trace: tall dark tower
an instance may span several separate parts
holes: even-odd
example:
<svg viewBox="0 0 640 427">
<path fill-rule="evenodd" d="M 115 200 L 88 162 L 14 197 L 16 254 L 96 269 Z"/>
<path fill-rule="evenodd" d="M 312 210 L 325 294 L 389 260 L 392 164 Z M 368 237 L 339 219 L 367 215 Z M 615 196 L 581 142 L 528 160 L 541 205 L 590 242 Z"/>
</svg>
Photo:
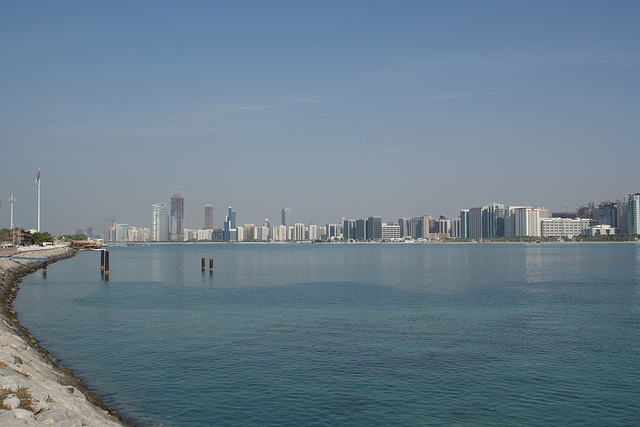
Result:
<svg viewBox="0 0 640 427">
<path fill-rule="evenodd" d="M 283 208 L 282 211 L 282 215 L 281 224 L 285 226 L 285 227 L 289 227 L 292 225 L 291 222 L 291 209 L 289 208 Z"/>
<path fill-rule="evenodd" d="M 171 241 L 183 241 L 184 233 L 183 218 L 184 220 L 184 200 L 181 193 L 175 193 L 171 198 Z"/>
<path fill-rule="evenodd" d="M 213 229 L 214 227 L 213 214 L 213 207 L 211 204 L 207 204 L 204 208 L 204 229 Z"/>
</svg>

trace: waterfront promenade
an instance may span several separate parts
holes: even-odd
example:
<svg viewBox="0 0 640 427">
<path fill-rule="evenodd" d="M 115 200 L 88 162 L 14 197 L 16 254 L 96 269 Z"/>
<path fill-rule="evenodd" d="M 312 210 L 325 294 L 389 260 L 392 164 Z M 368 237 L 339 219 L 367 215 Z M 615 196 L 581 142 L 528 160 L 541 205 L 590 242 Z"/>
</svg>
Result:
<svg viewBox="0 0 640 427">
<path fill-rule="evenodd" d="M 10 253 L 3 253 L 0 259 L 0 293 L 2 299 L 0 309 L 0 426 L 46 425 L 57 426 L 122 426 L 118 414 L 104 405 L 83 383 L 44 349 L 40 347 L 35 339 L 18 323 L 17 316 L 10 305 L 17 292 L 19 278 L 42 268 L 45 263 L 34 258 L 47 258 L 49 263 L 73 256 L 76 251 L 65 247 L 54 247 L 35 251 L 29 251 L 11 254 L 11 259 L 5 257 Z"/>
</svg>

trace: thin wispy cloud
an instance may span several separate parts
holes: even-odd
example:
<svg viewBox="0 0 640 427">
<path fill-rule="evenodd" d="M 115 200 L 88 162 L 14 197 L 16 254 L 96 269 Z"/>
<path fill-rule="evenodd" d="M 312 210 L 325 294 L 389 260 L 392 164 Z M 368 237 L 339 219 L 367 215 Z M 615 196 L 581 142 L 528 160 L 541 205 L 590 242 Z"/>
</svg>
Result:
<svg viewBox="0 0 640 427">
<path fill-rule="evenodd" d="M 600 65 L 616 67 L 632 67 L 640 65 L 640 55 L 636 52 L 618 52 L 595 50 L 591 51 L 569 50 L 561 50 L 563 51 L 525 52 L 520 52 L 514 55 L 523 62 L 546 64 L 550 63 L 554 64 L 570 66 L 579 66 Z"/>
<path fill-rule="evenodd" d="M 524 94 L 524 91 L 515 91 L 496 91 L 480 92 L 458 93 L 448 93 L 440 94 L 417 98 L 409 99 L 406 101 L 418 103 L 423 102 L 432 102 L 465 99 L 487 97 L 515 96 Z"/>
<path fill-rule="evenodd" d="M 277 103 L 286 104 L 300 105 L 309 104 L 324 104 L 328 101 L 323 97 L 301 97 L 299 98 L 282 98 L 277 100 Z"/>
</svg>

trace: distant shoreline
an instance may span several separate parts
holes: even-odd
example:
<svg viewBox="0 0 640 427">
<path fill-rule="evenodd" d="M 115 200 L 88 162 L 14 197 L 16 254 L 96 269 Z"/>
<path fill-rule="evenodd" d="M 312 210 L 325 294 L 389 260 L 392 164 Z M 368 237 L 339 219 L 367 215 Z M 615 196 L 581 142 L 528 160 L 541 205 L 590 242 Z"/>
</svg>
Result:
<svg viewBox="0 0 640 427">
<path fill-rule="evenodd" d="M 173 242 L 136 242 L 128 247 L 143 246 L 184 245 L 233 245 L 237 244 L 244 245 L 325 245 L 333 246 L 331 245 L 376 244 L 408 245 L 455 244 L 526 244 L 578 244 L 605 243 L 640 244 L 639 240 L 574 240 L 560 241 L 556 240 L 506 241 L 485 239 L 477 241 L 461 240 L 422 241 L 383 241 L 379 242 L 373 241 L 335 242 L 322 241 L 318 242 L 306 241 L 253 241 L 231 242 L 195 241 Z M 114 248 L 125 247 L 124 245 L 121 246 L 109 246 Z M 109 248 L 106 244 L 103 248 Z"/>
</svg>

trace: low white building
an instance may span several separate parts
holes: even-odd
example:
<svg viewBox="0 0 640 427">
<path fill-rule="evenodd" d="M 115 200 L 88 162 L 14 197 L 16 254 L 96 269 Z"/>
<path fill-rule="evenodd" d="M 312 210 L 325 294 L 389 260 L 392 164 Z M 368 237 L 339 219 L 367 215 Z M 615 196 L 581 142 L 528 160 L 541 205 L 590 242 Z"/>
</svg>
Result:
<svg viewBox="0 0 640 427">
<path fill-rule="evenodd" d="M 586 234 L 590 234 L 591 236 L 602 235 L 615 235 L 617 230 L 609 225 L 596 225 L 589 228 Z"/>
<path fill-rule="evenodd" d="M 195 240 L 202 241 L 212 241 L 213 229 L 201 229 L 197 231 L 197 239 Z"/>
<path fill-rule="evenodd" d="M 382 223 L 382 233 L 381 237 L 383 240 L 400 239 L 400 225 L 397 223 Z"/>
<path fill-rule="evenodd" d="M 545 218 L 540 221 L 542 237 L 571 237 L 586 234 L 591 226 L 591 219 L 587 219 L 579 218 L 575 219 L 565 218 Z"/>
</svg>

